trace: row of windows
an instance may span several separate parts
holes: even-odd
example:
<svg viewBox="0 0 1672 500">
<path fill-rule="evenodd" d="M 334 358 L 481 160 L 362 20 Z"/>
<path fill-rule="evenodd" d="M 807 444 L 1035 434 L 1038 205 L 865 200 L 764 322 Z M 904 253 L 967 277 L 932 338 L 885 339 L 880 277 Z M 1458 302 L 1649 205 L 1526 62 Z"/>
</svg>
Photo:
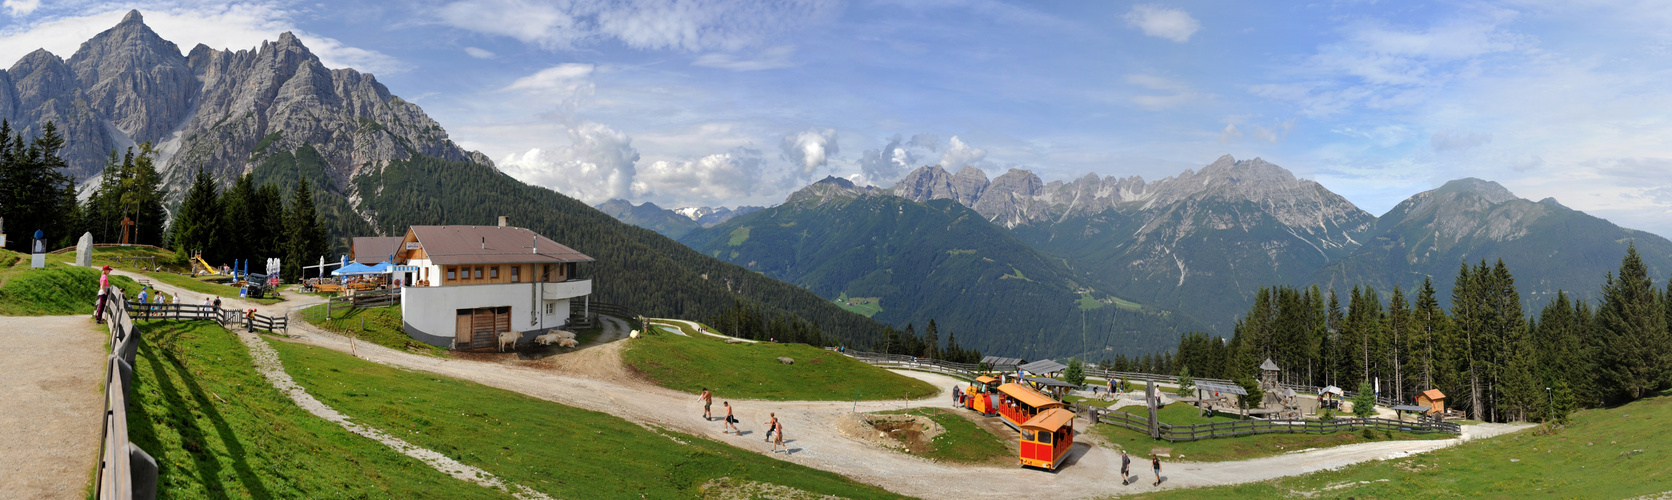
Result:
<svg viewBox="0 0 1672 500">
<path fill-rule="evenodd" d="M 461 280 L 500 279 L 500 266 L 446 266 L 446 280 Z M 507 266 L 510 282 L 515 283 L 522 282 L 521 270 L 524 266 Z M 562 269 L 555 269 L 550 263 L 543 265 L 544 272 L 541 281 L 552 281 L 554 270 L 561 273 Z M 562 279 L 563 275 L 559 273 L 558 278 Z"/>
</svg>

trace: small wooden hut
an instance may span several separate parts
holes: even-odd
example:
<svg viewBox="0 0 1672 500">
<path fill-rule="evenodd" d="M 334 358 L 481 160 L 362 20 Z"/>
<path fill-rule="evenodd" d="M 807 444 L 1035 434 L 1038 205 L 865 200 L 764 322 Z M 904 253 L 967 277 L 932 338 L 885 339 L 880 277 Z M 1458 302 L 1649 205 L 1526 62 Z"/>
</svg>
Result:
<svg viewBox="0 0 1672 500">
<path fill-rule="evenodd" d="M 1443 415 L 1445 412 L 1445 401 L 1446 397 L 1442 392 L 1437 389 L 1431 389 L 1418 394 L 1415 398 L 1417 405 L 1430 408 L 1426 413 Z"/>
</svg>

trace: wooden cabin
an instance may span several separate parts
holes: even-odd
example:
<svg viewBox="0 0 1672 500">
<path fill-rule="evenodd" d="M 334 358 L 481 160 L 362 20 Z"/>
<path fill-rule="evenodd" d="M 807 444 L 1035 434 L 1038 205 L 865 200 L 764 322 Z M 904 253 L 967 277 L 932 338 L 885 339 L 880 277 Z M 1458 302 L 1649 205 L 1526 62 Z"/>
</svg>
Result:
<svg viewBox="0 0 1672 500">
<path fill-rule="evenodd" d="M 1446 396 L 1440 391 L 1436 389 L 1431 389 L 1418 394 L 1415 398 L 1417 405 L 1431 408 L 1426 413 L 1432 415 L 1436 414 L 1443 415 L 1445 412 L 1445 402 Z"/>
<path fill-rule="evenodd" d="M 1073 413 L 1061 408 L 1051 408 L 1042 412 L 1020 425 L 1020 443 L 1019 460 L 1021 465 L 1054 470 L 1060 466 L 1074 442 Z"/>
</svg>

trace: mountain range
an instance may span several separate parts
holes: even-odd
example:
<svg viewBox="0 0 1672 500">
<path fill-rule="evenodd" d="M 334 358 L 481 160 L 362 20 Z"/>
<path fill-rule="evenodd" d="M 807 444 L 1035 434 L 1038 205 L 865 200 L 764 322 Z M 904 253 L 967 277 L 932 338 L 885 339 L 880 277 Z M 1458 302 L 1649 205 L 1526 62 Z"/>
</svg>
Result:
<svg viewBox="0 0 1672 500">
<path fill-rule="evenodd" d="M 483 154 L 463 150 L 415 104 L 394 95 L 370 75 L 350 69 L 328 69 L 290 32 L 250 50 L 216 50 L 199 44 L 186 54 L 145 25 L 141 13 L 133 10 L 115 26 L 86 41 L 68 61 L 39 49 L 0 73 L 0 115 L 29 137 L 53 121 L 68 143 L 64 156 L 77 180 L 96 179 L 110 156 L 136 143 L 153 143 L 170 198 L 178 201 L 200 167 L 224 188 L 246 173 L 258 184 L 276 184 L 286 190 L 304 180 L 314 186 L 315 201 L 341 254 L 349 237 L 398 234 L 408 225 L 490 224 L 500 215 L 598 259 L 580 271 L 595 280 L 593 300 L 625 306 L 647 315 L 704 320 L 743 309 L 758 312 L 761 321 L 797 329 L 805 321 L 838 343 L 863 346 L 884 336 L 885 325 L 846 310 L 808 291 L 698 253 L 663 236 L 621 222 L 581 202 L 548 189 L 524 184 L 495 169 Z M 255 227 L 254 221 L 235 222 L 238 227 Z"/>
<path fill-rule="evenodd" d="M 700 227 L 710 227 L 722 223 L 735 217 L 756 211 L 763 207 L 753 206 L 740 206 L 735 209 L 724 207 L 688 207 L 673 209 L 664 209 L 649 202 L 637 205 L 623 199 L 610 199 L 593 207 L 624 222 L 651 230 L 670 238 L 678 239 L 690 231 Z"/>
<path fill-rule="evenodd" d="M 1146 312 L 1176 314 L 1180 318 L 1147 334 L 1168 337 L 1184 324 L 1227 335 L 1260 286 L 1315 284 L 1344 294 L 1353 286 L 1370 286 L 1386 298 L 1395 286 L 1410 290 L 1430 278 L 1446 303 L 1460 264 L 1502 259 L 1517 278 L 1518 291 L 1535 304 L 1563 289 L 1579 299 L 1593 299 L 1629 245 L 1635 245 L 1655 277 L 1672 272 L 1672 242 L 1650 233 L 1623 228 L 1547 199 L 1536 202 L 1518 197 L 1495 182 L 1463 178 L 1412 196 L 1378 218 L 1324 187 L 1259 158 L 1239 161 L 1227 155 L 1208 165 L 1150 183 L 1138 177 L 1096 176 L 1046 183 L 1030 171 L 1013 169 L 991 180 L 981 170 L 968 166 L 953 174 L 936 165 L 920 167 L 889 188 L 859 186 L 829 178 L 790 195 L 784 204 L 680 239 L 702 252 L 804 286 L 829 299 L 878 296 L 878 317 L 890 322 L 967 314 L 954 305 L 876 292 L 875 271 L 899 272 L 900 267 L 870 242 L 915 243 L 954 253 L 966 241 L 1007 242 L 1003 256 L 1045 256 L 1059 274 L 1046 274 L 1104 301 L 1141 305 Z M 948 224 L 918 224 L 902 231 L 903 219 L 924 211 L 947 213 L 946 202 L 967 208 L 1008 234 L 1001 238 Z M 903 274 L 903 281 L 926 280 L 967 294 L 968 287 L 994 271 L 975 266 L 960 276 Z M 987 348 L 1011 345 L 1012 325 L 961 329 L 970 345 Z M 1032 300 L 984 302 L 985 314 L 1013 314 L 1039 305 Z M 820 245 L 834 245 L 842 252 L 810 251 Z M 793 231 L 797 227 L 821 227 L 824 231 Z M 988 267 L 1004 269 L 1008 262 L 990 262 Z"/>
</svg>

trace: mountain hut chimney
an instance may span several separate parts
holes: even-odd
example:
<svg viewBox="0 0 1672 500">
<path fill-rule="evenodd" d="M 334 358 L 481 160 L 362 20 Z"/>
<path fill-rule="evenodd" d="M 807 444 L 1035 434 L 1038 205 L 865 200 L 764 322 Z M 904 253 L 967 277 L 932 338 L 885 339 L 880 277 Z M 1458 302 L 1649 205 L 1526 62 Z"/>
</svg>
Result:
<svg viewBox="0 0 1672 500">
<path fill-rule="evenodd" d="M 508 224 L 508 216 L 498 216 L 498 227 L 506 227 Z"/>
</svg>

